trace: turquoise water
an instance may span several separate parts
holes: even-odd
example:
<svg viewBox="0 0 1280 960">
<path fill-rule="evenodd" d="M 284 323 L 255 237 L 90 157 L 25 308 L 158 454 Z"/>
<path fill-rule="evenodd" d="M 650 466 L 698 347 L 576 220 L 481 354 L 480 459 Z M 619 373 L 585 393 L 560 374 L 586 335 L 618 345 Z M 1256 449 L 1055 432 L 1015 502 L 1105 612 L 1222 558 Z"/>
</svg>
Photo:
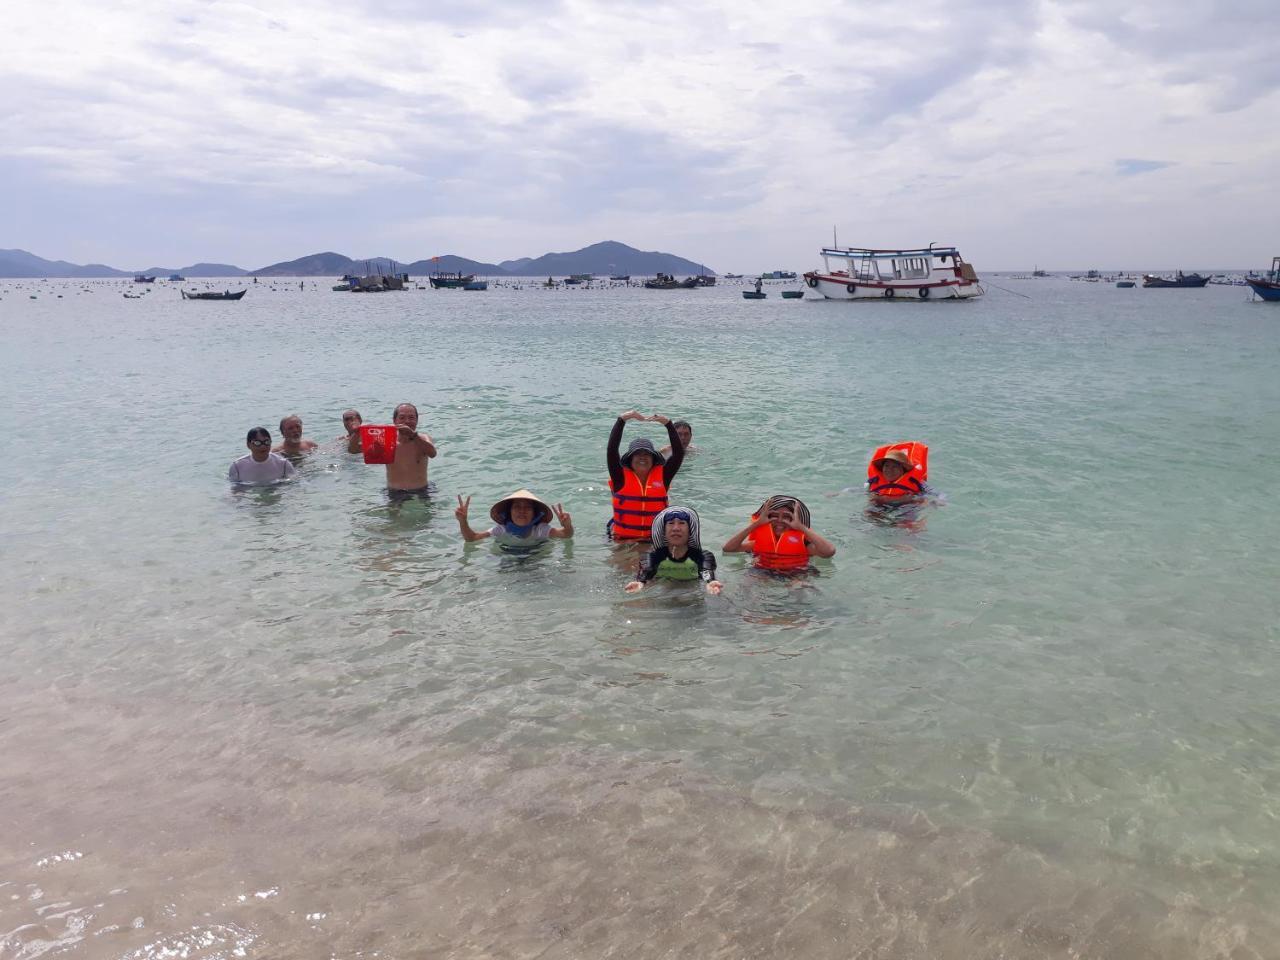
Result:
<svg viewBox="0 0 1280 960">
<path fill-rule="evenodd" d="M 12 424 L 0 511 L 9 602 L 0 607 L 4 830 L 0 845 L 0 956 L 195 956 L 795 956 L 1279 956 L 1280 736 L 1275 481 L 1280 460 L 1280 311 L 1231 286 L 1170 292 L 1006 278 L 972 304 L 842 304 L 742 299 L 736 286 L 686 292 L 501 289 L 351 296 L 285 282 L 255 285 L 241 303 L 183 303 L 171 288 L 124 300 L 129 283 L 9 281 L 0 287 L 3 393 Z M 798 494 L 839 552 L 804 582 L 771 581 L 722 556 L 723 597 L 662 588 L 624 596 L 634 555 L 605 541 L 604 442 L 615 415 L 631 406 L 692 421 L 697 451 L 674 482 L 673 499 L 700 511 L 705 544 L 717 550 L 768 494 Z M 312 439 L 332 441 L 348 405 L 374 423 L 411 399 L 441 451 L 430 467 L 437 499 L 390 509 L 378 469 L 328 447 L 285 489 L 236 495 L 223 481 L 249 427 L 299 412 Z M 578 536 L 524 558 L 461 542 L 453 515 L 456 494 L 474 494 L 472 516 L 521 485 L 572 511 Z M 906 526 L 875 522 L 855 487 L 876 444 L 910 437 L 931 445 L 931 482 L 946 495 Z M 663 440 L 658 425 L 629 425 L 627 435 Z"/>
</svg>

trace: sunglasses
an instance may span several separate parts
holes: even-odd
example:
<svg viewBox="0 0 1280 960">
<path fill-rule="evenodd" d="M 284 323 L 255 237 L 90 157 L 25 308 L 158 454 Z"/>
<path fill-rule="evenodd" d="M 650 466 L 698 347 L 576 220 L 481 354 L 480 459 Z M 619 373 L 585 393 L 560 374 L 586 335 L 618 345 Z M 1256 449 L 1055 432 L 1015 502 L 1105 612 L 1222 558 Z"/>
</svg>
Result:
<svg viewBox="0 0 1280 960">
<path fill-rule="evenodd" d="M 249 445 L 257 447 L 263 447 L 270 446 L 271 442 L 269 439 L 256 439 L 248 441 Z"/>
</svg>

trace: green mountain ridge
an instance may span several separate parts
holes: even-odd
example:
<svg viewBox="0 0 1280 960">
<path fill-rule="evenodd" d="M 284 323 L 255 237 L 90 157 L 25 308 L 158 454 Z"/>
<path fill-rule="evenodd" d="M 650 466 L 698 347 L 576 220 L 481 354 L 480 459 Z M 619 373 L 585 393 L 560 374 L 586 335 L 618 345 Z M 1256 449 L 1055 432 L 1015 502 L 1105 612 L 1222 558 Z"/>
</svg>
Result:
<svg viewBox="0 0 1280 960">
<path fill-rule="evenodd" d="M 562 276 L 576 274 L 649 276 L 660 272 L 685 275 L 715 272 L 696 262 L 669 253 L 639 250 L 617 241 L 603 241 L 572 252 L 548 253 L 540 257 L 510 260 L 495 264 L 449 254 L 407 262 L 381 257 L 354 259 L 329 250 L 251 270 L 229 264 L 199 263 L 183 267 L 150 267 L 144 270 L 123 270 L 101 264 L 80 265 L 60 260 L 49 260 L 20 249 L 0 249 L 0 278 L 125 278 L 140 273 L 164 278 L 174 273 L 187 277 L 280 277 L 287 276 L 314 277 L 374 273 L 406 272 L 413 276 L 428 276 L 434 273 L 467 273 L 490 277 Z"/>
</svg>

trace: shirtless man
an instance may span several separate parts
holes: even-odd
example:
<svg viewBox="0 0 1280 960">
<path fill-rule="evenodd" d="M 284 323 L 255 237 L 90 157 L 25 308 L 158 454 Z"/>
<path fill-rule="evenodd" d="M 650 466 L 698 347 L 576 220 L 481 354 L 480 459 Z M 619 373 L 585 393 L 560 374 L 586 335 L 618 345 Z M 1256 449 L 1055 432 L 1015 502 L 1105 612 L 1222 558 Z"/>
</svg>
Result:
<svg viewBox="0 0 1280 960">
<path fill-rule="evenodd" d="M 303 421 L 296 413 L 282 419 L 279 426 L 283 441 L 271 451 L 289 458 L 301 457 L 317 448 L 318 444 L 312 441 L 303 439 Z"/>
<path fill-rule="evenodd" d="M 345 435 L 338 437 L 337 442 L 345 444 L 347 453 L 358 454 L 362 452 L 360 428 L 363 422 L 361 414 L 353 409 L 348 409 L 342 413 L 342 424 L 346 431 Z"/>
<path fill-rule="evenodd" d="M 392 422 L 399 430 L 394 462 L 386 465 L 386 473 L 388 489 L 394 499 L 404 499 L 411 495 L 426 496 L 428 483 L 428 459 L 437 456 L 437 450 L 429 435 L 417 433 L 419 415 L 415 405 L 406 402 L 399 405 L 394 409 Z"/>
</svg>

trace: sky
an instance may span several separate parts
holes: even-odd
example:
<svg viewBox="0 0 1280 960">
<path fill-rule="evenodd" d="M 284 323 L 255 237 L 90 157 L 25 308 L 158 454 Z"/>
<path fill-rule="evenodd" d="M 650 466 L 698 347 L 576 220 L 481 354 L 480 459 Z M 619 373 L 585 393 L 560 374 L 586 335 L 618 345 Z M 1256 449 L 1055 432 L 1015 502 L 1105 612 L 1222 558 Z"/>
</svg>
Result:
<svg viewBox="0 0 1280 960">
<path fill-rule="evenodd" d="M 579 248 L 606 239 L 680 255 L 722 272 L 812 268 L 826 243 L 886 248 L 953 243 L 980 270 L 1264 267 L 1280 250 L 1269 194 L 1280 179 L 1280 60 L 1273 48 L 1274 0 L 1128 0 L 914 0 L 910 3 L 814 0 L 805 4 L 664 0 L 274 1 L 269 5 L 218 0 L 10 0 L 0 41 L 0 244 L 50 258 L 131 268 L 213 261 L 253 268 L 322 251 L 412 261 L 449 253 L 489 262 Z"/>
</svg>

